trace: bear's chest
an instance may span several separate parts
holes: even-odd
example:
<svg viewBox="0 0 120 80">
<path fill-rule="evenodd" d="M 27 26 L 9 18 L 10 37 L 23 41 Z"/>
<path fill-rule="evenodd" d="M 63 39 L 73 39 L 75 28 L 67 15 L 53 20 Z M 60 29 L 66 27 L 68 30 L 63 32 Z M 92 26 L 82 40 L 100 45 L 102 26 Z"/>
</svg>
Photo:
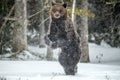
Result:
<svg viewBox="0 0 120 80">
<path fill-rule="evenodd" d="M 55 34 L 59 37 L 57 38 L 66 39 L 66 34 L 67 34 L 63 28 L 59 27 L 57 30 L 57 34 Z"/>
<path fill-rule="evenodd" d="M 61 21 L 57 22 L 53 22 L 55 23 L 53 24 L 55 29 L 56 29 L 56 33 L 55 34 L 58 38 L 62 39 L 66 39 L 66 36 L 67 34 L 65 30 L 65 22 Z"/>
</svg>

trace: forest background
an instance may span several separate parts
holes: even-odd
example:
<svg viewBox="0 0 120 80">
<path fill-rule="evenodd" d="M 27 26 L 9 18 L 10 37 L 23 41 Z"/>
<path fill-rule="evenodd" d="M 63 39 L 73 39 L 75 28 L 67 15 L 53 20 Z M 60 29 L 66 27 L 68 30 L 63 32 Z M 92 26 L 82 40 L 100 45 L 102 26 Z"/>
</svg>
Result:
<svg viewBox="0 0 120 80">
<path fill-rule="evenodd" d="M 49 24 L 50 22 L 50 16 L 49 11 L 51 4 L 50 5 L 50 0 L 0 0 L 0 59 L 8 58 L 13 60 L 15 59 L 16 60 L 17 59 L 17 55 L 22 53 L 27 50 L 30 54 L 34 54 L 27 48 L 30 46 L 36 46 L 40 48 L 47 48 L 47 52 L 45 58 L 45 59 L 49 60 L 53 60 L 53 52 L 50 48 L 45 45 L 43 37 L 47 33 Z M 100 45 L 103 41 L 112 47 L 116 47 L 119 48 L 120 46 L 120 1 L 118 0 L 56 0 L 54 1 L 63 3 L 61 2 L 67 3 L 67 6 L 68 14 L 71 18 L 81 38 L 82 53 L 86 56 L 82 55 L 81 61 L 84 62 L 89 62 L 89 56 L 88 43 L 94 43 Z M 40 60 L 44 58 L 39 55 Z"/>
</svg>

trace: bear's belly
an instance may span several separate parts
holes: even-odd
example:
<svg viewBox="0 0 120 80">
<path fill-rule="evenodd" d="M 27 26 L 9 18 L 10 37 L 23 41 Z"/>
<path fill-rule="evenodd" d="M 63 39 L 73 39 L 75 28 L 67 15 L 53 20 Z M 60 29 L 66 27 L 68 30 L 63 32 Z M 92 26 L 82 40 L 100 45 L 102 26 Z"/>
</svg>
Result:
<svg viewBox="0 0 120 80">
<path fill-rule="evenodd" d="M 66 41 L 67 38 L 65 34 L 58 34 L 58 39 L 65 39 Z"/>
</svg>

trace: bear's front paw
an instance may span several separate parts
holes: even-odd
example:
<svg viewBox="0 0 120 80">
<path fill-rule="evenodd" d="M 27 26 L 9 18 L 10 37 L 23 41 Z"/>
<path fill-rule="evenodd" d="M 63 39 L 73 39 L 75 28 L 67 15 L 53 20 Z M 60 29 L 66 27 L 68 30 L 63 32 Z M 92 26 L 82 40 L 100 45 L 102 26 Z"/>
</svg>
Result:
<svg viewBox="0 0 120 80">
<path fill-rule="evenodd" d="M 58 47 L 57 44 L 57 42 L 53 42 L 51 45 L 51 49 L 52 48 L 54 49 Z"/>
</svg>

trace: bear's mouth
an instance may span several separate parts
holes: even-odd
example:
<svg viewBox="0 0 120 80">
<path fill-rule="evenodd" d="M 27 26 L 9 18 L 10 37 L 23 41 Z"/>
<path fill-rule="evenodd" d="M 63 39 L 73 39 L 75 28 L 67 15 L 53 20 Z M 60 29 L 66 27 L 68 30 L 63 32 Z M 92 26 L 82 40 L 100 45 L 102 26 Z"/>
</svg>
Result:
<svg viewBox="0 0 120 80">
<path fill-rule="evenodd" d="M 60 14 L 54 14 L 54 18 L 59 19 L 60 18 Z"/>
</svg>

